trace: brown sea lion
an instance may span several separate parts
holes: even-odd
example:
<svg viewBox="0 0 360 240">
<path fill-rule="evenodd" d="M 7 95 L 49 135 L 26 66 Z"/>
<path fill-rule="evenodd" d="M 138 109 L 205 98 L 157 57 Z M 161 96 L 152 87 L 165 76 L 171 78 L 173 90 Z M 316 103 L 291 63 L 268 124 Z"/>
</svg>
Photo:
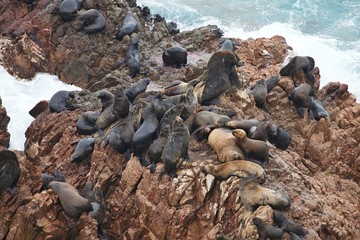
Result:
<svg viewBox="0 0 360 240">
<path fill-rule="evenodd" d="M 13 194 L 15 191 L 16 185 L 19 179 L 21 171 L 17 156 L 13 151 L 7 150 L 4 150 L 0 151 L 0 196 L 7 188 L 9 192 Z"/>
<path fill-rule="evenodd" d="M 254 160 L 260 164 L 262 166 L 264 166 L 269 160 L 269 154 L 268 147 L 266 142 L 260 140 L 256 140 L 248 138 L 245 131 L 241 129 L 236 129 L 231 132 L 235 136 L 237 145 L 241 147 L 245 154 L 245 159 L 248 160 Z"/>
<path fill-rule="evenodd" d="M 230 121 L 230 119 L 228 116 L 224 115 L 220 115 L 212 112 L 206 111 L 200 111 L 196 113 L 193 120 L 193 125 L 191 130 L 203 126 L 214 126 L 219 127 L 224 126 L 226 122 Z"/>
<path fill-rule="evenodd" d="M 260 178 L 265 179 L 265 171 L 262 167 L 255 163 L 249 161 L 243 160 L 234 160 L 232 161 L 227 162 L 217 165 L 212 165 L 212 164 L 202 167 L 201 170 L 203 173 L 210 174 L 214 175 L 216 178 L 225 180 L 229 178 L 231 176 L 236 176 L 242 178 L 249 177 L 247 176 L 255 175 L 259 177 Z"/>
<path fill-rule="evenodd" d="M 146 89 L 150 82 L 150 79 L 148 78 L 144 78 L 131 85 L 129 88 L 125 89 L 125 93 L 128 98 L 130 102 L 133 102 L 138 95 L 146 91 Z"/>
<path fill-rule="evenodd" d="M 140 56 L 139 49 L 138 45 L 140 40 L 140 36 L 136 34 L 136 35 L 132 37 L 130 45 L 129 45 L 126 57 L 126 63 L 130 70 L 130 76 L 133 77 L 140 73 Z"/>
<path fill-rule="evenodd" d="M 89 34 L 92 34 L 101 32 L 105 29 L 106 23 L 104 16 L 98 10 L 94 9 L 90 9 L 80 14 L 79 18 L 81 25 L 78 30 L 80 31 L 84 31 Z"/>
<path fill-rule="evenodd" d="M 162 128 L 160 130 L 159 136 L 152 142 L 148 149 L 148 155 L 151 163 L 150 168 L 150 172 L 153 173 L 155 172 L 156 163 L 160 162 L 161 158 L 162 152 L 169 139 L 171 135 L 171 129 L 170 125 L 167 124 Z"/>
<path fill-rule="evenodd" d="M 62 90 L 57 92 L 50 98 L 49 103 L 50 112 L 54 112 L 59 113 L 65 110 L 74 110 L 78 107 L 77 106 L 68 104 L 68 100 L 75 97 L 74 93 L 64 90 Z"/>
<path fill-rule="evenodd" d="M 93 151 L 95 142 L 94 138 L 90 137 L 86 137 L 86 138 L 81 139 L 77 144 L 74 152 L 71 157 L 71 162 L 80 162 L 84 160 L 89 157 L 89 156 Z"/>
<path fill-rule="evenodd" d="M 128 11 L 123 21 L 116 34 L 115 38 L 119 40 L 122 40 L 125 35 L 129 35 L 129 36 L 133 33 L 138 31 L 139 27 L 138 23 L 133 14 L 131 11 Z"/>
<path fill-rule="evenodd" d="M 49 188 L 49 183 L 53 181 L 64 182 L 65 182 L 65 178 L 63 174 L 62 174 L 60 170 L 56 170 L 54 174 L 55 175 L 52 175 L 41 173 L 40 180 L 42 184 L 40 192 L 41 191 Z"/>
<path fill-rule="evenodd" d="M 245 155 L 243 151 L 236 143 L 236 139 L 233 135 L 231 130 L 224 128 L 217 128 L 213 130 L 209 133 L 208 140 L 208 144 L 213 148 L 217 155 L 220 162 L 226 162 L 230 161 L 235 160 L 245 159 Z"/>
<path fill-rule="evenodd" d="M 98 118 L 100 114 L 99 112 L 88 111 L 84 113 L 83 113 L 81 117 L 78 120 L 76 124 L 77 130 L 78 133 L 81 134 L 86 135 L 90 135 L 96 132 L 97 130 L 95 126 L 97 118 Z"/>
<path fill-rule="evenodd" d="M 268 130 L 268 141 L 273 144 L 278 148 L 283 149 L 281 150 L 286 150 L 289 146 L 291 142 L 292 138 L 290 133 L 278 126 L 274 124 L 271 124 L 270 128 Z"/>
<path fill-rule="evenodd" d="M 197 79 L 193 79 L 192 81 L 186 82 L 180 80 L 176 80 L 172 82 L 168 85 L 163 88 L 160 92 L 168 96 L 170 96 L 182 94 L 186 93 L 187 89 L 191 87 L 193 87 L 201 80 Z"/>
<path fill-rule="evenodd" d="M 290 206 L 291 202 L 290 197 L 279 192 L 268 188 L 262 187 L 259 183 L 263 181 L 257 176 L 253 175 L 245 178 L 241 183 L 240 189 L 240 193 L 241 199 L 244 205 L 247 210 L 252 211 L 257 207 L 261 205 L 269 205 L 275 209 L 284 209 Z"/>
<path fill-rule="evenodd" d="M 303 71 L 309 80 L 310 82 L 314 83 L 315 81 L 314 74 L 313 76 L 312 70 L 313 70 L 315 66 L 315 62 L 313 58 L 308 56 L 295 56 L 295 57 L 291 59 L 289 63 L 280 70 L 280 75 L 283 76 L 289 76 L 293 75 L 296 71 L 300 70 L 304 70 Z"/>
<path fill-rule="evenodd" d="M 284 233 L 284 231 L 280 228 L 276 227 L 266 223 L 261 219 L 256 217 L 256 218 L 253 219 L 253 223 L 256 227 L 258 231 L 259 236 L 259 240 L 271 239 L 272 240 L 281 240 Z"/>
<path fill-rule="evenodd" d="M 226 115 L 230 118 L 231 118 L 236 115 L 236 112 L 230 109 L 226 109 L 221 107 L 219 107 L 215 105 L 210 105 L 212 106 L 201 106 L 201 110 L 206 111 L 212 112 L 221 115 Z"/>
<path fill-rule="evenodd" d="M 115 112 L 117 116 L 117 119 L 124 118 L 129 114 L 129 112 L 130 102 L 122 88 L 117 88 L 115 92 L 114 98 L 113 109 Z"/>
<path fill-rule="evenodd" d="M 274 218 L 274 222 L 275 222 L 277 226 L 284 230 L 285 232 L 292 233 L 290 232 L 294 233 L 299 236 L 305 236 L 308 232 L 308 231 L 304 229 L 301 225 L 296 223 L 292 220 L 288 218 L 286 218 L 280 211 L 276 211 L 276 209 L 273 213 Z"/>
<path fill-rule="evenodd" d="M 83 2 L 83 0 L 64 0 L 60 3 L 59 8 L 59 12 L 60 16 L 63 21 L 70 21 L 74 19 L 75 17 L 76 12 L 80 9 Z"/>
<path fill-rule="evenodd" d="M 80 217 L 83 212 L 89 212 L 93 210 L 91 203 L 85 198 L 80 195 L 75 187 L 69 184 L 62 182 L 53 181 L 49 183 L 49 186 L 59 197 L 61 205 L 67 215 L 76 219 Z"/>
<path fill-rule="evenodd" d="M 166 111 L 161 120 L 159 124 L 159 129 L 163 128 L 164 126 L 168 124 L 169 125 L 172 127 L 176 117 L 180 115 L 184 109 L 185 108 L 185 104 L 177 104 Z"/>
<path fill-rule="evenodd" d="M 277 84 L 280 80 L 280 75 L 274 75 L 276 76 L 272 76 L 265 80 L 265 81 L 267 88 L 267 92 L 269 93 Z"/>
<path fill-rule="evenodd" d="M 315 100 L 312 96 L 310 99 L 310 104 L 309 108 L 310 112 L 310 119 L 314 119 L 318 121 L 322 118 L 329 118 L 329 114 L 325 108 L 323 104 L 320 100 L 316 99 Z"/>
<path fill-rule="evenodd" d="M 260 140 L 266 142 L 266 141 L 268 137 L 268 131 L 271 126 L 271 123 L 267 121 L 266 121 L 259 123 L 260 124 L 256 127 L 254 127 L 250 128 L 248 135 L 251 139 L 258 140 Z"/>
<path fill-rule="evenodd" d="M 253 85 L 249 88 L 248 93 L 254 97 L 255 101 L 257 107 L 262 108 L 264 107 L 268 93 L 267 87 L 266 83 L 264 79 L 260 79 Z"/>
<path fill-rule="evenodd" d="M 236 129 L 242 129 L 248 133 L 250 129 L 254 126 L 256 127 L 259 125 L 260 121 L 257 119 L 244 119 L 242 120 L 232 120 L 228 122 L 225 123 L 225 126 L 229 128 Z"/>
<path fill-rule="evenodd" d="M 100 99 L 102 107 L 101 113 L 102 112 L 109 106 L 112 105 L 114 99 L 114 95 L 109 91 L 105 89 L 101 90 L 95 95 Z"/>
<path fill-rule="evenodd" d="M 298 85 L 300 86 L 294 88 L 289 98 L 291 99 L 297 110 L 297 112 L 303 119 L 304 117 L 305 112 L 304 108 L 309 108 L 311 103 L 311 97 L 314 96 L 315 96 L 313 89 L 309 84 L 303 83 L 305 84 Z"/>
<path fill-rule="evenodd" d="M 168 48 L 163 52 L 162 57 L 164 65 L 165 66 L 170 66 L 174 65 L 178 68 L 179 68 L 186 65 L 187 63 L 187 56 L 188 54 L 186 49 L 180 46 L 175 46 L 173 47 Z"/>
</svg>

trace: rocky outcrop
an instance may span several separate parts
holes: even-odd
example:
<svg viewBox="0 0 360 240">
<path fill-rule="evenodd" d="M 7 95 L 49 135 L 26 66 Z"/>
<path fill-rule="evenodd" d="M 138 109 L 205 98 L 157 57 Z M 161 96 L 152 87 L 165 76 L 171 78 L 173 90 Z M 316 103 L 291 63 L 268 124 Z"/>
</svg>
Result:
<svg viewBox="0 0 360 240">
<path fill-rule="evenodd" d="M 9 124 L 10 118 L 7 114 L 6 110 L 2 105 L 2 100 L 0 96 L 0 148 L 3 147 L 7 148 L 9 147 L 10 139 L 10 135 L 7 128 L 8 124 Z"/>
<path fill-rule="evenodd" d="M 52 174 L 58 169 L 64 174 L 67 182 L 80 190 L 89 182 L 102 191 L 105 199 L 106 210 L 102 226 L 104 235 L 111 239 L 258 239 L 258 233 L 252 219 L 257 217 L 273 225 L 273 209 L 269 206 L 261 206 L 253 212 L 246 210 L 242 202 L 239 189 L 243 179 L 232 176 L 225 181 L 199 171 L 203 165 L 219 163 L 216 154 L 205 140 L 200 142 L 190 138 L 189 153 L 192 162 L 183 162 L 177 172 L 179 177 L 172 179 L 165 175 L 158 179 L 164 164 L 158 164 L 155 173 L 151 174 L 149 168 L 142 167 L 136 156 L 128 157 L 117 152 L 108 145 L 96 144 L 93 152 L 89 158 L 79 163 L 70 161 L 77 142 L 83 137 L 76 132 L 76 122 L 85 110 L 99 111 L 101 107 L 93 91 L 120 85 L 126 87 L 140 78 L 146 76 L 153 80 L 149 88 L 156 89 L 176 79 L 189 81 L 202 75 L 206 69 L 207 61 L 221 43 L 221 31 L 215 26 L 207 26 L 171 36 L 167 33 L 164 22 L 142 18 L 141 9 L 131 8 L 140 22 L 142 71 L 139 77 L 129 78 L 129 69 L 116 63 L 125 57 L 130 38 L 126 37 L 121 41 L 113 39 L 114 32 L 127 10 L 125 1 L 88 1 L 84 5 L 85 9 L 97 6 L 107 18 L 107 27 L 105 33 L 94 35 L 76 32 L 76 22 L 62 23 L 56 12 L 56 6 L 60 1 L 39 0 L 33 9 L 19 1 L 1 1 L 0 6 L 9 11 L 1 12 L 1 32 L 13 40 L 6 45 L 4 63 L 9 71 L 20 76 L 41 70 L 58 74 L 62 80 L 89 89 L 76 93 L 75 101 L 81 105 L 80 110 L 51 113 L 40 104 L 34 114 L 36 118 L 26 132 L 25 152 L 17 152 L 21 169 L 21 173 L 15 194 L 5 193 L 1 196 L 0 215 L 0 238 L 8 239 L 97 239 L 97 222 L 86 212 L 77 220 L 69 220 L 65 215 L 58 198 L 52 190 L 41 190 L 40 173 Z M 286 151 L 268 144 L 272 157 L 265 169 L 266 177 L 263 186 L 290 196 L 292 202 L 290 208 L 281 212 L 301 225 L 309 232 L 304 239 L 355 239 L 360 236 L 359 195 L 360 157 L 359 142 L 360 106 L 344 84 L 332 82 L 319 90 L 320 70 L 314 68 L 316 98 L 321 99 L 331 118 L 318 121 L 299 117 L 294 106 L 288 97 L 295 84 L 306 82 L 306 76 L 302 73 L 295 74 L 292 78 L 283 76 L 277 86 L 269 93 L 265 106 L 269 113 L 265 113 L 256 107 L 254 99 L 246 93 L 246 87 L 252 85 L 255 80 L 277 75 L 290 48 L 282 36 L 242 40 L 234 39 L 239 45 L 235 52 L 246 65 L 237 69 L 244 86 L 240 90 L 223 94 L 220 106 L 231 109 L 236 112 L 235 118 L 266 118 L 292 134 L 292 143 Z M 161 51 L 170 46 L 175 40 L 188 50 L 188 65 L 180 69 L 162 66 Z M 16 13 L 15 22 L 7 21 L 8 12 Z M 15 51 L 20 57 L 12 62 L 7 60 Z M 36 24 L 38 31 L 33 31 Z"/>
</svg>

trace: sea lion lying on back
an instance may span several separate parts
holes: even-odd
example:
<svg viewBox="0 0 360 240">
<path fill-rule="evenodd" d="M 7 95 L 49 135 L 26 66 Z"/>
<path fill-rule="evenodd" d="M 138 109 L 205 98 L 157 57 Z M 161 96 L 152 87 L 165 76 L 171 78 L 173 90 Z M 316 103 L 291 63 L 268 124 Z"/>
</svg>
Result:
<svg viewBox="0 0 360 240">
<path fill-rule="evenodd" d="M 315 63 L 314 59 L 310 57 L 306 56 L 295 56 L 295 57 L 291 59 L 289 63 L 280 70 L 280 75 L 283 76 L 290 76 L 299 70 L 303 70 L 303 71 L 307 77 L 312 83 L 316 81 L 315 80 L 313 73 L 311 71 L 314 69 Z"/>
</svg>

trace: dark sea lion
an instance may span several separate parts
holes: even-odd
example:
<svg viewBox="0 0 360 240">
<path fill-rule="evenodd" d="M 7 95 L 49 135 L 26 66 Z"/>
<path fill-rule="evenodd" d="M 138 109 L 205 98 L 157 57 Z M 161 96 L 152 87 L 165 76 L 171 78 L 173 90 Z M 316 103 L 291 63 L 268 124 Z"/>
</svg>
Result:
<svg viewBox="0 0 360 240">
<path fill-rule="evenodd" d="M 208 61 L 207 70 L 205 78 L 205 84 L 203 90 L 201 94 L 201 103 L 204 105 L 208 105 L 215 99 L 225 92 L 231 84 L 233 86 L 240 89 L 240 84 L 238 76 L 234 66 L 240 66 L 238 57 L 233 51 L 223 50 L 222 51 L 218 51 L 213 54 Z"/>
<path fill-rule="evenodd" d="M 88 111 L 84 113 L 83 113 L 81 117 L 78 120 L 76 124 L 77 130 L 78 133 L 81 134 L 86 135 L 90 135 L 96 132 L 97 130 L 95 126 L 97 118 L 98 118 L 100 114 L 99 112 Z"/>
<path fill-rule="evenodd" d="M 91 34 L 101 32 L 105 29 L 106 23 L 104 16 L 97 10 L 95 9 L 91 9 L 82 13 L 79 17 L 79 21 L 81 22 L 81 27 L 80 25 L 79 31 L 84 30 L 86 33 Z"/>
<path fill-rule="evenodd" d="M 186 49 L 180 46 L 176 46 L 168 48 L 163 52 L 162 57 L 162 61 L 163 59 L 164 66 L 170 66 L 175 65 L 179 68 L 186 65 L 187 63 L 187 56 L 188 54 Z"/>
<path fill-rule="evenodd" d="M 150 104 L 143 112 L 142 117 L 144 120 L 142 124 L 137 130 L 134 135 L 132 141 L 132 149 L 134 153 L 139 159 L 142 166 L 147 166 L 148 164 L 145 159 L 143 155 L 143 154 L 148 148 L 153 141 L 156 136 L 156 132 L 158 127 L 158 121 L 156 115 L 152 106 Z"/>
<path fill-rule="evenodd" d="M 329 114 L 326 110 L 323 104 L 320 100 L 316 99 L 315 100 L 312 96 L 310 99 L 310 108 L 309 106 L 310 112 L 310 118 L 318 121 L 322 118 L 329 118 Z"/>
<path fill-rule="evenodd" d="M 125 152 L 126 150 L 125 144 L 123 142 L 121 138 L 121 127 L 119 126 L 112 128 L 110 133 L 108 137 L 108 141 L 110 146 L 115 150 L 121 154 Z"/>
<path fill-rule="evenodd" d="M 296 223 L 291 219 L 287 218 L 279 211 L 273 211 L 274 221 L 278 227 L 280 227 L 284 231 L 290 233 L 294 233 L 299 236 L 305 236 L 308 232 L 308 231 L 304 229 L 301 225 Z"/>
<path fill-rule="evenodd" d="M 54 174 L 55 175 L 52 175 L 41 173 L 40 180 L 42 184 L 41 191 L 49 188 L 49 183 L 52 181 L 65 182 L 65 178 L 63 174 L 62 174 L 60 170 L 56 170 Z"/>
<path fill-rule="evenodd" d="M 199 105 L 197 96 L 195 92 L 193 87 L 192 86 L 186 90 L 185 95 L 185 99 L 184 103 L 186 107 L 183 110 L 180 116 L 186 121 L 194 112 L 196 112 Z"/>
<path fill-rule="evenodd" d="M 140 38 L 139 35 L 137 35 L 133 37 L 129 46 L 128 49 L 126 57 L 126 63 L 130 70 L 130 76 L 133 77 L 140 73 L 140 55 L 138 46 Z"/>
<path fill-rule="evenodd" d="M 115 38 L 119 40 L 122 40 L 125 35 L 129 35 L 129 36 L 133 33 L 138 31 L 139 27 L 138 23 L 135 18 L 132 12 L 128 11 L 123 21 L 116 34 Z"/>
<path fill-rule="evenodd" d="M 233 43 L 230 39 L 226 39 L 222 44 L 220 48 L 220 50 L 225 50 L 234 51 L 235 48 Z"/>
<path fill-rule="evenodd" d="M 133 102 L 138 95 L 146 91 L 146 89 L 150 82 L 150 79 L 148 78 L 144 78 L 131 85 L 130 87 L 125 89 L 125 93 L 128 98 L 130 102 Z"/>
<path fill-rule="evenodd" d="M 163 88 L 160 92 L 168 96 L 170 96 L 182 94 L 186 93 L 186 91 L 191 87 L 193 87 L 201 80 L 197 79 L 193 79 L 192 81 L 186 82 L 180 80 L 176 80 L 172 82 L 168 85 Z"/>
<path fill-rule="evenodd" d="M 280 80 L 280 75 L 274 75 L 276 76 L 272 76 L 265 80 L 265 81 L 267 88 L 267 92 L 269 93 L 277 84 Z"/>
<path fill-rule="evenodd" d="M 60 16 L 63 21 L 70 21 L 74 19 L 75 17 L 76 12 L 79 10 L 82 4 L 83 0 L 65 0 L 61 2 L 59 6 L 59 12 Z"/>
<path fill-rule="evenodd" d="M 153 173 L 155 172 L 156 163 L 160 162 L 161 158 L 162 152 L 169 139 L 171 135 L 171 129 L 170 125 L 165 125 L 164 127 L 160 129 L 160 132 L 158 138 L 154 140 L 151 144 L 148 149 L 148 155 L 151 163 L 150 168 L 150 172 Z"/>
<path fill-rule="evenodd" d="M 215 175 L 214 176 L 219 179 L 225 180 L 232 176 L 236 176 L 242 178 L 249 177 L 247 176 L 255 175 L 259 177 L 260 178 L 265 179 L 265 174 L 266 174 L 263 168 L 257 164 L 249 161 L 241 160 L 235 160 L 227 162 L 217 165 L 212 165 L 212 164 L 202 167 L 201 170 L 203 173 Z"/>
<path fill-rule="evenodd" d="M 268 141 L 273 144 L 278 148 L 283 149 L 281 150 L 286 150 L 290 144 L 292 139 L 291 134 L 285 130 L 278 126 L 274 124 L 271 124 L 270 128 L 268 130 Z"/>
<path fill-rule="evenodd" d="M 14 193 L 16 189 L 15 188 L 20 176 L 21 171 L 17 156 L 13 151 L 7 150 L 3 150 L 1 151 L 0 152 L 0 196 L 7 188 L 10 193 Z"/>
<path fill-rule="evenodd" d="M 105 89 L 103 89 L 96 94 L 99 99 L 100 99 L 102 107 L 102 113 L 108 106 L 112 105 L 112 104 L 114 100 L 114 95 L 109 91 Z"/>
<path fill-rule="evenodd" d="M 69 105 L 67 101 L 71 98 L 74 98 L 75 96 L 72 92 L 64 90 L 62 90 L 57 92 L 50 98 L 49 103 L 50 112 L 55 112 L 60 113 L 61 111 L 68 110 L 73 110 L 77 107 L 76 106 L 72 105 Z"/>
<path fill-rule="evenodd" d="M 208 144 L 213 148 L 217 155 L 219 161 L 223 163 L 226 162 L 230 161 L 235 160 L 245 159 L 245 155 L 243 151 L 236 143 L 236 138 L 232 135 L 232 131 L 228 129 L 224 128 L 217 128 L 213 130 L 209 133 L 208 140 Z"/>
<path fill-rule="evenodd" d="M 154 110 L 154 111 L 156 115 L 158 120 L 161 121 L 166 111 L 165 105 L 163 101 L 162 94 L 158 93 L 153 99 L 151 103 L 152 103 Z"/>
<path fill-rule="evenodd" d="M 86 138 L 81 139 L 77 144 L 74 152 L 71 157 L 71 162 L 80 162 L 86 159 L 93 151 L 95 142 L 94 138 L 90 137 L 86 137 Z"/>
<path fill-rule="evenodd" d="M 220 127 L 224 126 L 227 121 L 228 123 L 231 119 L 226 115 L 220 115 L 213 112 L 205 111 L 200 111 L 195 114 L 193 121 L 193 128 L 195 129 L 201 126 L 207 126 L 205 125 Z"/>
<path fill-rule="evenodd" d="M 75 187 L 69 184 L 62 182 L 53 181 L 49 183 L 49 186 L 59 197 L 61 205 L 67 215 L 76 219 L 80 217 L 83 212 L 90 212 L 93 210 L 90 201 L 80 195 Z"/>
<path fill-rule="evenodd" d="M 176 117 L 179 116 L 185 107 L 185 105 L 183 104 L 177 104 L 166 111 L 159 124 L 159 129 L 163 128 L 164 126 L 168 124 L 168 125 L 172 126 L 174 122 Z"/>
<path fill-rule="evenodd" d="M 268 137 L 268 131 L 271 126 L 271 123 L 267 121 L 266 121 L 259 123 L 259 125 L 255 127 L 250 128 L 248 136 L 252 139 L 256 140 L 260 140 L 266 142 L 266 141 Z"/>
<path fill-rule="evenodd" d="M 258 231 L 259 236 L 259 240 L 271 239 L 276 240 L 274 239 L 281 240 L 284 233 L 284 231 L 280 228 L 276 227 L 266 223 L 261 219 L 256 217 L 256 218 L 253 219 L 253 223 L 256 227 Z"/>
<path fill-rule="evenodd" d="M 248 133 L 253 126 L 257 127 L 259 125 L 260 121 L 257 119 L 245 119 L 241 120 L 232 120 L 228 122 L 225 123 L 225 126 L 229 128 L 236 129 L 242 129 Z"/>
<path fill-rule="evenodd" d="M 313 58 L 306 56 L 295 56 L 295 57 L 291 59 L 289 63 L 280 70 L 280 75 L 283 76 L 290 76 L 299 70 L 303 70 L 303 71 L 312 84 L 315 80 L 314 76 L 312 72 L 315 66 L 315 62 Z"/>
<path fill-rule="evenodd" d="M 267 163 L 269 162 L 269 154 L 268 147 L 266 142 L 260 140 L 256 140 L 248 138 L 245 131 L 241 129 L 236 129 L 232 131 L 232 134 L 236 137 L 236 142 L 241 148 L 244 151 L 246 160 L 254 160 L 258 162 L 263 166 Z"/>
<path fill-rule="evenodd" d="M 231 118 L 236 115 L 236 112 L 230 109 L 227 109 L 223 108 L 213 105 L 209 106 L 201 106 L 201 110 L 206 111 L 212 112 L 220 115 L 226 115 L 230 118 Z"/>
<path fill-rule="evenodd" d="M 189 160 L 188 149 L 190 134 L 188 129 L 184 123 L 181 117 L 177 116 L 172 127 L 172 132 L 169 140 L 165 146 L 162 152 L 161 159 L 164 164 L 164 168 L 162 172 L 159 177 L 161 177 L 163 173 L 167 172 L 171 178 L 177 177 L 176 171 L 177 169 L 177 164 L 180 159 Z"/>
<path fill-rule="evenodd" d="M 256 104 L 257 107 L 262 108 L 264 107 L 264 102 L 265 104 L 268 93 L 267 87 L 266 83 L 264 79 L 260 79 L 253 85 L 249 88 L 248 93 L 252 95 L 254 97 Z"/>
<path fill-rule="evenodd" d="M 295 106 L 299 115 L 303 118 L 304 118 L 305 111 L 304 108 L 309 108 L 311 103 L 311 97 L 314 96 L 315 96 L 313 89 L 309 84 L 304 83 L 294 88 L 291 94 L 290 98 Z"/>
<path fill-rule="evenodd" d="M 290 238 L 290 240 L 301 240 L 304 238 L 297 236 L 299 235 L 294 234 L 296 233 L 291 232 L 290 234 L 289 232 Z"/>
<path fill-rule="evenodd" d="M 117 88 L 115 92 L 114 98 L 113 109 L 114 110 L 116 114 L 118 119 L 121 118 L 125 118 L 129 113 L 130 102 L 122 88 Z"/>
<path fill-rule="evenodd" d="M 166 25 L 169 33 L 173 35 L 174 35 L 180 32 L 181 31 L 177 28 L 177 24 L 171 21 L 172 22 L 166 22 Z"/>
<path fill-rule="evenodd" d="M 240 193 L 241 199 L 244 205 L 247 210 L 252 211 L 257 207 L 261 205 L 269 205 L 275 209 L 284 209 L 289 207 L 291 203 L 290 197 L 279 192 L 268 188 L 262 187 L 259 183 L 263 181 L 262 179 L 257 176 L 253 175 L 245 178 L 241 183 L 240 189 Z"/>
<path fill-rule="evenodd" d="M 131 149 L 132 140 L 136 130 L 137 130 L 140 124 L 141 119 L 140 108 L 138 105 L 135 105 L 131 106 L 129 114 L 127 118 L 123 119 L 123 120 L 120 126 L 121 128 L 121 141 L 127 151 Z"/>
</svg>

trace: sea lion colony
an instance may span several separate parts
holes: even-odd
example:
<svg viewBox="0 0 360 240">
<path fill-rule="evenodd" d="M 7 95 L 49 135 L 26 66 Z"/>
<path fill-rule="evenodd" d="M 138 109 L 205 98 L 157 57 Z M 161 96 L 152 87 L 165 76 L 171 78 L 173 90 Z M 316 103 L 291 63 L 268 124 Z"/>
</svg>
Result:
<svg viewBox="0 0 360 240">
<path fill-rule="evenodd" d="M 229 89 L 242 89 L 236 68 L 244 65 L 233 51 L 234 47 L 230 40 L 226 40 L 220 48 L 210 57 L 206 72 L 199 79 L 190 79 L 186 82 L 176 81 L 159 91 L 145 92 L 151 79 L 143 79 L 126 89 L 118 86 L 114 94 L 106 90 L 99 90 L 98 96 L 102 103 L 102 109 L 98 112 L 84 112 L 77 124 L 78 134 L 93 135 L 94 139 L 76 149 L 71 161 L 83 161 L 90 155 L 94 144 L 99 144 L 103 147 L 109 145 L 122 155 L 136 154 L 143 167 L 147 167 L 151 164 L 150 171 L 155 174 L 155 164 L 161 162 L 164 166 L 159 176 L 166 172 L 171 177 L 177 177 L 176 171 L 183 161 L 197 161 L 188 157 L 188 148 L 190 135 L 202 130 L 203 134 L 199 141 L 208 141 L 223 164 L 203 167 L 202 172 L 213 175 L 220 179 L 236 176 L 243 178 L 239 191 L 247 210 L 253 211 L 256 206 L 267 204 L 277 209 L 288 208 L 291 202 L 287 195 L 261 186 L 265 179 L 269 155 L 267 145 L 267 140 L 284 151 L 291 145 L 291 134 L 274 123 L 261 122 L 257 119 L 237 119 L 236 112 L 216 106 L 220 96 L 225 96 Z M 313 78 L 311 71 L 315 64 L 313 58 L 297 56 L 276 75 L 265 80 L 261 79 L 248 89 L 248 94 L 253 96 L 257 107 L 267 112 L 265 106 L 267 94 L 280 81 L 280 75 L 287 76 L 302 69 L 312 84 Z M 94 202 L 80 195 L 75 188 L 50 176 L 44 186 L 52 188 L 59 196 L 61 204 L 68 215 L 77 218 L 85 211 L 91 212 L 99 208 Z M 317 100 L 310 85 L 306 83 L 295 87 L 289 98 L 302 118 L 307 112 L 312 119 L 328 118 L 328 114 L 322 104 Z M 125 34 L 133 38 L 128 51 L 127 63 L 132 77 L 141 74 L 137 43 L 141 40 L 137 23 L 132 13 L 128 13 L 115 38 L 121 40 Z M 74 109 L 78 106 L 68 105 L 68 98 L 72 98 L 73 92 L 60 91 L 52 97 L 49 104 L 51 111 L 56 112 Z M 71 0 L 64 0 L 59 8 L 61 18 L 65 21 L 71 21 L 81 6 L 81 1 Z M 166 57 L 164 65 L 174 65 L 179 68 L 186 64 L 186 55 L 183 48 L 178 53 L 176 48 L 164 50 Z M 84 29 L 89 35 L 100 32 L 104 29 L 102 17 L 93 23 L 99 25 L 96 31 L 86 19 L 88 15 L 99 16 L 98 12 L 90 11 L 81 17 L 82 24 L 80 30 Z M 254 219 L 254 223 L 259 229 L 269 228 L 259 220 Z M 65 8 L 71 1 L 74 6 L 70 12 Z M 99 203 L 103 212 L 105 207 L 103 198 Z M 227 139 L 231 144 L 225 144 L 218 139 Z M 289 230 L 289 234 L 300 234 Z M 80 160 L 75 156 L 81 154 Z M 243 143 L 249 140 L 252 144 Z M 2 189 L 9 187 L 7 183 Z M 257 128 L 263 124 L 264 128 Z M 15 179 L 11 184 L 16 184 Z"/>
</svg>

